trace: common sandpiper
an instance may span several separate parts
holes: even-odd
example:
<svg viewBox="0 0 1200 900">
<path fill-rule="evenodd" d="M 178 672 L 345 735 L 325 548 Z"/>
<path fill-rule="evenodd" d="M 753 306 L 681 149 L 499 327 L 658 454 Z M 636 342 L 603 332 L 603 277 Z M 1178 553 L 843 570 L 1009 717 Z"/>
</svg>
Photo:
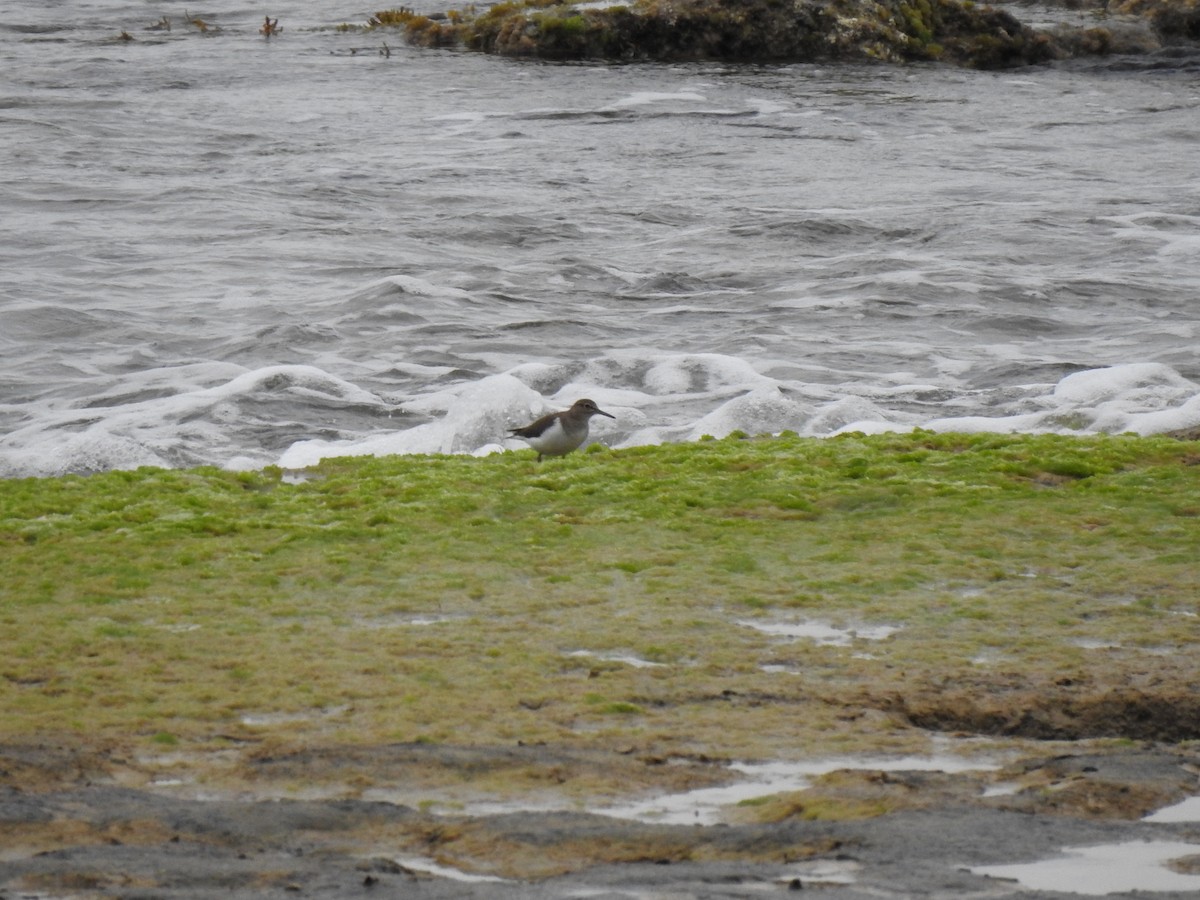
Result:
<svg viewBox="0 0 1200 900">
<path fill-rule="evenodd" d="M 560 456 L 568 454 L 580 446 L 588 436 L 590 418 L 596 414 L 616 419 L 613 415 L 603 411 L 590 399 L 580 399 L 574 403 L 570 409 L 545 415 L 528 425 L 510 430 L 512 434 L 524 440 L 538 453 L 538 462 L 545 456 Z"/>
</svg>

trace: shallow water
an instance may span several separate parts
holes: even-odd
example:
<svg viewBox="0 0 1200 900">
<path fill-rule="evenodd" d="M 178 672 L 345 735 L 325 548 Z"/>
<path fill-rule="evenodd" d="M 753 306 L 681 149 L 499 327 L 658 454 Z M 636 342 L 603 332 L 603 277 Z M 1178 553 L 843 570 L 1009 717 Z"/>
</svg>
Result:
<svg viewBox="0 0 1200 900">
<path fill-rule="evenodd" d="M 773 622 L 742 620 L 735 624 L 758 630 L 769 635 L 786 638 L 811 640 L 821 645 L 848 646 L 855 640 L 864 640 L 875 641 L 884 640 L 901 629 L 890 625 L 859 626 L 840 628 L 826 623 L 814 621 L 786 622 Z"/>
<path fill-rule="evenodd" d="M 1147 839 L 1113 844 L 1064 848 L 1055 856 L 1037 862 L 978 867 L 971 869 L 974 873 L 1017 882 L 1025 889 L 1066 892 L 1087 895 L 1101 895 L 1130 892 L 1200 892 L 1200 876 L 1192 874 L 1193 868 L 1173 869 L 1170 864 L 1177 860 L 1192 860 L 1200 856 L 1200 844 Z M 1162 824 L 1200 822 L 1200 797 L 1192 797 L 1144 816 L 1142 822 Z"/>
<path fill-rule="evenodd" d="M 878 66 L 556 65 L 406 48 L 396 36 L 332 30 L 340 22 L 364 22 L 372 10 L 313 0 L 291 5 L 277 40 L 260 37 L 261 10 L 225 3 L 190 11 L 218 27 L 203 35 L 174 14 L 171 32 L 144 31 L 162 12 L 119 0 L 21 5 L 0 23 L 0 159 L 0 268 L 0 476 L 158 465 L 303 466 L 326 454 L 374 452 L 484 452 L 510 446 L 505 430 L 587 395 L 618 417 L 594 422 L 593 436 L 615 446 L 787 429 L 820 436 L 845 428 L 1154 431 L 1200 424 L 1200 365 L 1195 354 L 1200 263 L 1200 178 L 1195 162 L 1200 61 L 1189 52 L 997 73 Z"/>
<path fill-rule="evenodd" d="M 499 877 L 469 873 L 462 870 L 442 865 L 431 859 L 420 857 L 405 856 L 396 858 L 395 862 L 408 870 L 438 877 L 469 883 L 502 883 L 507 880 Z"/>
<path fill-rule="evenodd" d="M 1196 796 L 1164 808 L 1160 809 L 1145 817 L 1146 822 L 1160 823 L 1200 822 L 1200 796 Z"/>
<path fill-rule="evenodd" d="M 715 825 L 722 821 L 731 808 L 742 802 L 785 792 L 801 791 L 811 786 L 814 778 L 839 770 L 918 771 L 954 772 L 993 770 L 999 767 L 990 760 L 981 761 L 946 755 L 942 756 L 915 756 L 896 758 L 868 758 L 848 757 L 807 761 L 776 761 L 761 763 L 733 763 L 730 768 L 746 777 L 734 783 L 652 798 L 618 806 L 593 808 L 591 812 L 612 817 L 660 824 L 695 825 Z"/>
<path fill-rule="evenodd" d="M 1200 892 L 1200 877 L 1171 870 L 1167 865 L 1173 860 L 1194 857 L 1200 852 L 1200 845 L 1174 841 L 1131 841 L 1126 843 L 1066 848 L 1061 856 L 1035 863 L 975 867 L 970 870 L 976 874 L 1017 881 L 1026 889 L 1088 895 L 1102 895 L 1132 892 Z"/>
</svg>

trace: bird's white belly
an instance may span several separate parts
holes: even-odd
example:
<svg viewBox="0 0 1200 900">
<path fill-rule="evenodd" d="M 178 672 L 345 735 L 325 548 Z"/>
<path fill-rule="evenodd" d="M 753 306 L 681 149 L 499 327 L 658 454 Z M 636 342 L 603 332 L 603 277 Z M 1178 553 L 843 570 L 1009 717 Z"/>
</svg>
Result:
<svg viewBox="0 0 1200 900">
<path fill-rule="evenodd" d="M 541 454 L 550 456 L 566 454 L 577 448 L 583 441 L 587 433 L 586 429 L 579 432 L 567 432 L 559 422 L 557 420 L 541 434 L 536 437 L 523 438 L 530 446 Z"/>
</svg>

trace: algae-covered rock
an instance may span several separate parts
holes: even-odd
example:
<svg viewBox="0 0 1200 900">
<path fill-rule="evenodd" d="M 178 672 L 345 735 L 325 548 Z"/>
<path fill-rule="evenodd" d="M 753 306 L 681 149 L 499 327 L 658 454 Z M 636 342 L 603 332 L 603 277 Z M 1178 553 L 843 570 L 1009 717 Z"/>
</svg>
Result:
<svg viewBox="0 0 1200 900">
<path fill-rule="evenodd" d="M 431 31 L 429 20 L 414 15 L 408 27 L 409 38 L 422 45 L 446 43 L 448 34 L 469 48 L 498 54 L 558 59 L 782 61 L 876 60 L 894 62 L 941 60 L 985 69 L 1044 61 L 1055 56 L 1054 42 L 1001 11 L 958 0 L 655 0 L 636 0 L 632 4 L 597 8 L 544 0 L 501 3 L 474 17 L 456 15 Z"/>
<path fill-rule="evenodd" d="M 473 7 L 429 17 L 405 8 L 377 13 L 365 28 L 402 28 L 409 43 L 424 47 L 458 46 L 496 54 L 558 60 L 786 62 L 879 61 L 894 63 L 938 61 L 982 69 L 1004 68 L 1080 56 L 1153 52 L 1167 44 L 1200 40 L 1200 0 L 1123 0 L 1114 6 L 1103 0 L 1061 0 L 1070 8 L 1091 9 L 1098 22 L 1084 26 L 1061 24 L 1048 31 L 1028 27 L 1008 12 L 967 0 L 630 0 L 629 4 L 556 0 L 508 0 L 478 11 Z"/>
<path fill-rule="evenodd" d="M 1165 42 L 1179 40 L 1200 41 L 1200 0 L 1124 0 L 1110 6 L 1109 11 L 1117 14 L 1138 16 L 1147 20 L 1157 35 Z"/>
</svg>

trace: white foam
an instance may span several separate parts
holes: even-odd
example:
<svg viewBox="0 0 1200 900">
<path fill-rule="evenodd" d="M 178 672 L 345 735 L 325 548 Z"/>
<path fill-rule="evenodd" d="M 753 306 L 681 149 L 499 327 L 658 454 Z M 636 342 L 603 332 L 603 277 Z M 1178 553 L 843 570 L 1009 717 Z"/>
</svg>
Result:
<svg viewBox="0 0 1200 900">
<path fill-rule="evenodd" d="M 676 102 L 701 103 L 706 102 L 707 98 L 700 94 L 692 92 L 659 92 L 645 91 L 632 94 L 613 103 L 612 108 L 618 109 L 651 105 L 669 102 Z"/>
<path fill-rule="evenodd" d="M 525 363 L 501 375 L 436 391 L 405 402 L 405 410 L 441 418 L 404 431 L 342 441 L 306 441 L 291 447 L 279 462 L 295 469 L 327 456 L 402 453 L 489 453 L 521 445 L 504 439 L 509 427 L 589 395 L 605 408 L 620 410 L 619 421 L 594 420 L 594 433 L 618 448 L 730 435 L 737 430 L 753 435 L 791 430 L 810 435 L 907 431 L 920 426 L 940 431 L 1049 433 L 1132 432 L 1147 434 L 1200 425 L 1200 387 L 1161 364 L 1133 364 L 1075 373 L 1024 401 L 1034 411 L 1004 416 L 964 416 L 926 420 L 888 412 L 887 403 L 935 390 L 937 386 L 912 382 L 910 373 L 896 372 L 890 384 L 878 385 L 874 400 L 850 395 L 815 405 L 784 392 L 785 381 L 764 376 L 744 360 L 719 354 L 652 354 L 620 350 L 585 363 L 574 380 L 561 382 L 549 401 L 531 387 L 558 378 L 564 367 L 547 363 Z M 828 396 L 827 388 L 791 382 L 793 393 Z M 687 420 L 689 410 L 700 410 L 700 416 Z"/>
<path fill-rule="evenodd" d="M 1166 365 L 1146 363 L 1120 366 L 1079 372 L 1065 377 L 1055 386 L 1053 393 L 1054 397 L 1073 403 L 1090 405 L 1114 399 L 1128 399 L 1132 396 L 1158 398 L 1165 392 L 1182 391 L 1190 395 L 1196 392 L 1198 386 L 1179 375 Z"/>
<path fill-rule="evenodd" d="M 392 275 L 379 280 L 374 286 L 389 285 L 398 289 L 401 294 L 424 298 L 432 298 L 474 301 L 473 295 L 462 290 L 441 285 L 419 278 L 403 275 Z M 423 304 L 420 308 L 424 309 Z"/>
<path fill-rule="evenodd" d="M 337 406 L 385 406 L 378 396 L 312 366 L 292 365 L 267 367 L 244 372 L 221 384 L 200 388 L 186 388 L 179 393 L 116 405 L 49 411 L 36 422 L 14 430 L 0 440 L 0 456 L 4 466 L 28 475 L 55 475 L 195 463 L 187 448 L 198 443 L 211 448 L 228 446 L 228 424 L 239 418 L 239 404 L 272 402 L 286 404 L 299 400 Z M 143 376 L 134 383 L 144 386 L 155 382 Z M 246 466 L 246 457 L 238 455 L 239 467 Z M 165 381 L 168 373 L 159 372 L 159 381 Z"/>
<path fill-rule="evenodd" d="M 642 384 L 650 394 L 695 396 L 731 388 L 742 390 L 777 386 L 775 381 L 763 375 L 745 360 L 728 355 L 711 353 L 690 353 L 686 354 L 654 354 L 648 358 L 640 354 L 623 357 L 626 364 L 634 371 L 643 370 Z"/>
<path fill-rule="evenodd" d="M 757 389 L 728 401 L 696 422 L 687 435 L 691 441 L 706 436 L 721 438 L 739 430 L 751 435 L 778 433 L 784 430 L 802 430 L 812 413 L 807 406 L 786 398 L 776 386 L 770 386 Z"/>
<path fill-rule="evenodd" d="M 1200 385 L 1184 378 L 1168 366 L 1148 363 L 1115 366 L 1085 371 L 1066 376 L 1047 395 L 1031 399 L 1030 404 L 1041 408 L 1036 411 L 1017 415 L 992 417 L 974 416 L 937 419 L 925 423 L 925 427 L 937 431 L 1024 433 L 1112 433 L 1131 432 L 1149 434 L 1200 426 Z"/>
<path fill-rule="evenodd" d="M 298 469 L 314 465 L 326 457 L 375 456 L 398 454 L 470 453 L 489 446 L 498 447 L 509 429 L 546 410 L 541 396 L 511 375 L 497 375 L 463 386 L 455 393 L 444 393 L 411 406 L 425 412 L 435 406 L 444 406 L 445 414 L 442 419 L 405 430 L 340 441 L 310 440 L 293 444 L 280 458 L 279 465 L 284 468 Z"/>
<path fill-rule="evenodd" d="M 526 362 L 495 376 L 444 385 L 434 383 L 424 392 L 393 401 L 313 365 L 273 366 L 249 370 L 225 364 L 151 370 L 104 384 L 101 403 L 80 408 L 48 403 L 0 437 L 0 476 L 51 475 L 153 466 L 172 467 L 215 462 L 240 471 L 275 463 L 294 470 L 333 456 L 447 453 L 484 455 L 525 446 L 507 435 L 509 429 L 588 395 L 618 419 L 593 419 L 593 437 L 617 448 L 726 436 L 738 430 L 753 435 L 792 430 L 808 436 L 906 431 L 920 426 L 940 431 L 1088 434 L 1129 432 L 1151 434 L 1200 426 L 1200 385 L 1160 363 L 1133 363 L 1072 373 L 1055 384 L 1015 386 L 998 393 L 997 415 L 923 416 L 918 412 L 929 392 L 942 390 L 905 371 L 878 377 L 872 389 L 802 380 L 838 374 L 822 366 L 772 366 L 782 377 L 766 376 L 747 360 L 723 354 L 675 353 L 630 349 L 609 352 L 580 363 Z M 298 441 L 281 452 L 237 443 L 248 434 L 269 435 L 276 426 L 293 430 L 316 409 L 325 419 L 349 410 L 366 429 L 337 438 Z M 461 305 L 468 294 L 397 276 L 379 284 L 414 301 Z M 396 407 L 421 423 L 397 428 Z M 413 363 L 396 363 L 396 370 L 415 371 Z M 953 405 L 972 408 L 965 399 Z"/>
<path fill-rule="evenodd" d="M 1071 848 L 1064 848 L 1062 856 L 1033 863 L 972 867 L 974 874 L 1018 882 L 1025 889 L 1093 895 L 1102 895 L 1130 892 L 1200 892 L 1200 876 L 1179 873 L 1167 868 L 1165 864 L 1175 859 L 1200 855 L 1200 844 L 1163 841 L 1146 841 Z"/>
<path fill-rule="evenodd" d="M 877 405 L 863 398 L 857 397 L 845 397 L 817 408 L 807 423 L 807 433 L 818 435 L 833 433 L 847 428 L 863 431 L 862 428 L 853 429 L 854 423 L 877 422 L 884 420 L 884 413 Z"/>
<path fill-rule="evenodd" d="M 96 425 L 79 434 L 63 434 L 52 440 L 30 442 L 26 447 L 14 449 L 4 453 L 4 474 L 27 476 L 57 476 L 69 473 L 90 473 L 106 471 L 135 469 L 142 466 L 169 467 L 169 460 L 149 446 L 130 437 L 110 433 L 102 426 Z M 12 434 L 6 443 L 18 443 L 17 439 L 28 436 L 29 429 L 22 429 L 26 434 Z"/>
</svg>

